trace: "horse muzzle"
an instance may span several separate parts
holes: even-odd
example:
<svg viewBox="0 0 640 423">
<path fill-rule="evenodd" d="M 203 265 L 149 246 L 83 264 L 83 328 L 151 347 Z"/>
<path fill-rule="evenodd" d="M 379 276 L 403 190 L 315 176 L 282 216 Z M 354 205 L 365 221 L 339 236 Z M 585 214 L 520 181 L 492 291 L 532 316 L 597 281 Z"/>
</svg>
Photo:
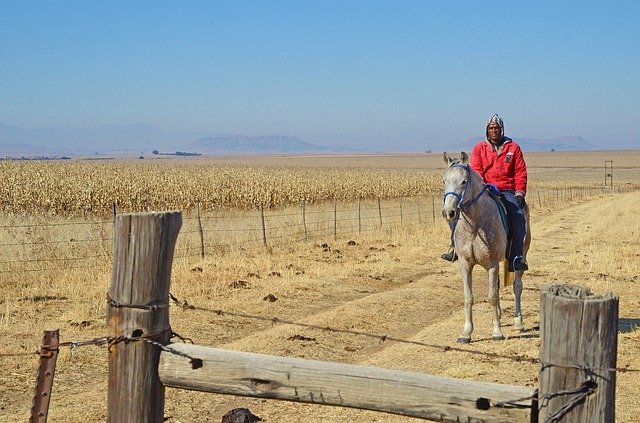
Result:
<svg viewBox="0 0 640 423">
<path fill-rule="evenodd" d="M 459 214 L 459 210 L 457 209 L 443 208 L 442 213 L 443 217 L 445 218 L 447 222 L 451 222 L 453 220 L 457 219 Z"/>
</svg>

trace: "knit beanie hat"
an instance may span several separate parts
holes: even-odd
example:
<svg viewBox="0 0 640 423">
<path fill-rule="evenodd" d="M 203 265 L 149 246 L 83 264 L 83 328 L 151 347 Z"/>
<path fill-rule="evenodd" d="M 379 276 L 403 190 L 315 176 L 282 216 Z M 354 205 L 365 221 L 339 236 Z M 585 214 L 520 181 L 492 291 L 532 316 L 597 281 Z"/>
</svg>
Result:
<svg viewBox="0 0 640 423">
<path fill-rule="evenodd" d="M 489 119 L 486 124 L 486 130 L 485 132 L 488 140 L 488 126 L 493 123 L 497 123 L 500 126 L 501 130 L 501 136 L 504 137 L 504 125 L 503 120 L 497 113 L 492 115 Z"/>
</svg>

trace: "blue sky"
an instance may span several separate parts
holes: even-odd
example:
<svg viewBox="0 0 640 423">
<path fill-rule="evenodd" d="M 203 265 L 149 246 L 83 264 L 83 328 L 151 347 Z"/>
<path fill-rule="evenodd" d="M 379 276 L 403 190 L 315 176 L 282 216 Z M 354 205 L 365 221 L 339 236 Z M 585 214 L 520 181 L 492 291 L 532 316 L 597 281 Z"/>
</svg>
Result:
<svg viewBox="0 0 640 423">
<path fill-rule="evenodd" d="M 507 135 L 514 137 L 545 138 L 582 135 L 587 142 L 640 147 L 640 1 L 351 1 L 347 0 L 289 1 L 2 1 L 0 5 L 0 123 L 29 128 L 60 126 L 90 128 L 113 123 L 127 125 L 140 122 L 169 130 L 192 130 L 252 135 L 274 134 L 294 136 L 322 145 L 368 146 L 403 145 L 424 149 L 431 143 L 458 142 L 483 134 L 485 120 L 496 111 L 504 117 Z"/>
</svg>

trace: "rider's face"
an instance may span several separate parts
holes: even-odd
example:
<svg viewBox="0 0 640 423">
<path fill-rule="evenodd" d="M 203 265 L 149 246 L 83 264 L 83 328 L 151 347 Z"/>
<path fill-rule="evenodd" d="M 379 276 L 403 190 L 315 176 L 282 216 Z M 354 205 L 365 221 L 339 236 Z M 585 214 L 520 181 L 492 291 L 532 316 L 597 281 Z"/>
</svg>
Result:
<svg viewBox="0 0 640 423">
<path fill-rule="evenodd" d="M 488 139 L 491 143 L 495 143 L 501 140 L 502 135 L 501 134 L 501 127 L 496 123 L 492 123 L 487 127 L 487 131 Z"/>
</svg>

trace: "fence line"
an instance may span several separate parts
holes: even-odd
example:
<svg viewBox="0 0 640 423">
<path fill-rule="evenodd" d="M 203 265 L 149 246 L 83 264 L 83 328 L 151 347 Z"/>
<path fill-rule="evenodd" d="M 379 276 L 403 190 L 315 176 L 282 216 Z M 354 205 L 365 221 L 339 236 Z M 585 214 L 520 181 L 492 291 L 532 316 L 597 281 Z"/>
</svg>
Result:
<svg viewBox="0 0 640 423">
<path fill-rule="evenodd" d="M 177 258 L 196 258 L 197 254 L 190 252 L 198 250 L 200 259 L 206 257 L 207 247 L 213 245 L 224 248 L 261 243 L 265 245 L 273 241 L 290 240 L 308 242 L 310 238 L 333 235 L 335 240 L 338 235 L 359 234 L 366 231 L 402 229 L 405 224 L 435 223 L 435 196 L 391 199 L 395 204 L 383 206 L 380 200 L 367 202 L 373 206 L 365 207 L 362 201 L 347 204 L 341 209 L 336 201 L 331 205 L 317 205 L 310 210 L 308 204 L 302 203 L 298 213 L 270 211 L 260 212 L 258 217 L 243 211 L 244 216 L 233 215 L 198 216 L 184 220 L 193 221 L 192 228 L 183 231 L 179 245 L 187 245 L 177 250 L 182 252 Z M 12 251 L 15 258 L 0 261 L 0 265 L 9 268 L 0 270 L 0 274 L 14 272 L 17 263 L 56 262 L 79 262 L 91 260 L 109 260 L 112 256 L 114 236 L 102 234 L 106 223 L 110 230 L 114 221 L 98 221 L 94 222 L 68 222 L 39 225 L 2 225 L 1 229 L 40 229 L 51 227 L 82 225 L 93 225 L 96 231 L 102 233 L 100 237 L 64 240 L 13 241 L 0 244 L 6 247 L 33 247 L 49 245 L 70 246 L 85 244 L 88 250 L 99 249 L 102 254 L 81 257 L 31 258 L 36 254 L 28 250 L 21 253 Z M 560 189 L 529 192 L 528 200 L 531 208 L 540 207 L 544 204 L 577 198 L 592 194 L 627 192 L 627 189 L 583 188 L 577 192 L 572 189 Z M 54 270 L 59 271 L 61 267 L 30 269 L 24 266 L 19 270 L 25 272 Z M 221 222 L 234 222 L 241 227 L 221 227 Z M 295 221 L 279 223 L 283 218 L 291 218 Z M 102 267 L 88 264 L 84 267 Z M 11 238 L 16 239 L 16 234 L 9 234 Z M 321 219 L 308 219 L 313 216 Z M 24 235 L 34 237 L 39 235 Z"/>
</svg>

